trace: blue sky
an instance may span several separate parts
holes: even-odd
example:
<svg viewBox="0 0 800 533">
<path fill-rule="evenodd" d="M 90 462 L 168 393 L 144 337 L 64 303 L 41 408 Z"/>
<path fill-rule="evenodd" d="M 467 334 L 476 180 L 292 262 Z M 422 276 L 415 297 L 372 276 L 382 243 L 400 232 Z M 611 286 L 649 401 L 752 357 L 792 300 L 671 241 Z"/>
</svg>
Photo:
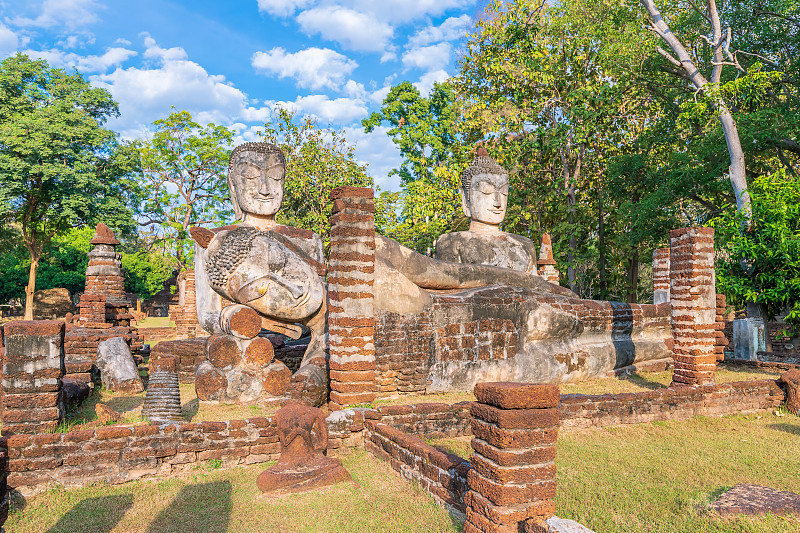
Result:
<svg viewBox="0 0 800 533">
<path fill-rule="evenodd" d="M 401 158 L 382 127 L 367 135 L 360 126 L 360 120 L 378 109 L 390 86 L 408 79 L 426 93 L 434 83 L 455 74 L 466 36 L 487 0 L 210 0 L 181 1 L 147 0 L 0 0 L 0 59 L 19 51 L 45 59 L 53 66 L 78 70 L 95 85 L 108 89 L 120 105 L 122 116 L 107 124 L 125 138 L 146 137 L 150 123 L 169 114 L 171 106 L 190 111 L 198 121 L 222 124 L 237 131 L 237 143 L 255 139 L 255 132 L 267 121 L 277 104 L 317 117 L 320 125 L 344 129 L 360 160 L 369 164 L 369 172 L 382 189 L 398 189 L 398 180 L 387 176 L 390 169 L 399 166 Z"/>
</svg>

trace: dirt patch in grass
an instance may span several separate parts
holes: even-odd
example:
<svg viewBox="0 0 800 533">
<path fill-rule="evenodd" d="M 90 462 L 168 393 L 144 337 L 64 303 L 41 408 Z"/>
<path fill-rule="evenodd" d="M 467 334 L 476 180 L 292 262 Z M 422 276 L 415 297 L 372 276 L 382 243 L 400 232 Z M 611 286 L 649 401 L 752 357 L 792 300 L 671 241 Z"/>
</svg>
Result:
<svg viewBox="0 0 800 533">
<path fill-rule="evenodd" d="M 379 407 L 385 405 L 406 405 L 422 403 L 441 403 L 452 404 L 465 401 L 475 401 L 475 395 L 470 391 L 468 392 L 419 393 L 399 395 L 391 397 L 380 398 L 372 402 L 373 407 Z"/>
<path fill-rule="evenodd" d="M 30 499 L 23 510 L 14 505 L 5 528 L 16 533 L 71 533 L 77 531 L 87 533 L 256 532 L 347 532 L 351 533 L 396 532 L 460 532 L 460 526 L 419 487 L 404 480 L 385 463 L 360 450 L 356 450 L 341 456 L 355 483 L 345 483 L 308 493 L 282 496 L 261 496 L 255 484 L 256 477 L 267 465 L 257 465 L 218 471 L 208 464 L 191 475 L 159 481 L 143 481 L 113 486 L 101 484 L 81 489 L 54 489 Z"/>
<path fill-rule="evenodd" d="M 176 326 L 175 322 L 170 321 L 169 317 L 148 317 L 136 323 L 136 328 L 157 328 L 174 327 Z"/>
<path fill-rule="evenodd" d="M 706 511 L 708 504 L 738 483 L 749 483 L 800 493 L 800 418 L 779 410 L 779 417 L 774 413 L 716 418 L 699 417 L 691 420 L 561 432 L 557 443 L 558 491 L 556 498 L 556 512 L 558 516 L 575 520 L 598 532 L 610 533 L 772 532 L 800 531 L 800 517 L 765 516 L 724 519 L 711 515 Z M 471 454 L 470 437 L 430 441 L 433 445 L 466 458 Z"/>
</svg>

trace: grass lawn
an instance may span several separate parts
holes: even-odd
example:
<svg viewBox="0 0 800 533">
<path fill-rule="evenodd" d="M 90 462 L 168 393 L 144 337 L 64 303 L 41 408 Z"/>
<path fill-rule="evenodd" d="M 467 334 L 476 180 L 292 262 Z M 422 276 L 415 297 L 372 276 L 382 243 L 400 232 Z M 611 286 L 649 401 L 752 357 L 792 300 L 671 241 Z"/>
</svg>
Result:
<svg viewBox="0 0 800 533">
<path fill-rule="evenodd" d="M 446 511 L 436 506 L 431 498 L 415 485 L 404 480 L 385 463 L 360 450 L 355 450 L 341 456 L 355 483 L 345 483 L 304 494 L 262 497 L 255 484 L 256 477 L 267 465 L 255 465 L 227 470 L 215 470 L 207 466 L 186 477 L 156 481 L 142 481 L 112 486 L 103 484 L 72 490 L 53 489 L 29 499 L 23 510 L 13 508 L 5 527 L 7 531 L 17 533 L 131 533 L 136 532 L 159 533 L 207 532 L 258 533 L 344 532 L 351 533 L 396 532 L 455 532 L 461 530 Z"/>
<path fill-rule="evenodd" d="M 555 511 L 559 517 L 573 519 L 600 533 L 695 533 L 800 532 L 800 516 L 723 519 L 708 515 L 703 510 L 722 493 L 738 483 L 750 483 L 800 493 L 800 418 L 781 411 L 782 417 L 773 413 L 717 418 L 699 417 L 691 420 L 597 429 L 562 431 L 557 445 L 558 489 Z M 430 441 L 436 446 L 466 458 L 471 454 L 470 437 Z"/>
</svg>

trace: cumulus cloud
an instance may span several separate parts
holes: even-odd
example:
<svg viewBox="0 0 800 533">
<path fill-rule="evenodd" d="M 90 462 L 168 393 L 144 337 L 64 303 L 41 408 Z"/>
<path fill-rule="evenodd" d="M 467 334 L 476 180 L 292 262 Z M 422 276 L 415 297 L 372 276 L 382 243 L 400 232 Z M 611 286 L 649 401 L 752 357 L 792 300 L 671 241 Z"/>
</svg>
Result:
<svg viewBox="0 0 800 533">
<path fill-rule="evenodd" d="M 439 70 L 445 67 L 450 61 L 451 47 L 446 41 L 435 45 L 413 48 L 404 53 L 402 59 L 403 64 L 407 70 L 411 68 L 418 68 L 425 71 L 430 71 Z"/>
<path fill-rule="evenodd" d="M 408 47 L 421 47 L 433 43 L 445 41 L 453 41 L 465 37 L 468 30 L 472 23 L 472 19 L 469 15 L 465 14 L 458 17 L 451 17 L 447 19 L 439 26 L 429 26 L 418 31 L 409 39 Z"/>
<path fill-rule="evenodd" d="M 429 72 L 421 76 L 420 80 L 412 84 L 421 92 L 422 96 L 427 96 L 432 89 L 435 83 L 441 83 L 447 80 L 449 76 L 445 70 L 438 70 Z"/>
<path fill-rule="evenodd" d="M 378 2 L 374 0 L 322 0 L 320 4 L 325 5 L 336 4 L 345 6 L 353 10 L 372 15 L 379 20 L 391 22 L 397 24 L 401 24 L 429 16 L 436 17 L 452 9 L 465 8 L 476 4 L 476 0 L 382 0 Z"/>
<path fill-rule="evenodd" d="M 104 72 L 114 66 L 118 66 L 132 57 L 137 55 L 136 51 L 118 47 L 108 48 L 104 54 L 83 56 L 73 53 L 66 53 L 60 50 L 55 49 L 42 51 L 27 50 L 23 52 L 32 58 L 44 59 L 50 66 L 58 68 L 73 68 L 83 73 Z"/>
<path fill-rule="evenodd" d="M 298 86 L 315 90 L 326 88 L 337 90 L 342 86 L 346 77 L 358 66 L 356 62 L 333 50 L 313 47 L 293 53 L 288 53 L 282 48 L 278 47 L 266 52 L 256 52 L 251 59 L 251 64 L 260 72 L 282 78 L 293 77 Z"/>
<path fill-rule="evenodd" d="M 41 7 L 41 13 L 35 18 L 17 17 L 12 20 L 13 24 L 22 27 L 28 27 L 49 28 L 63 26 L 72 29 L 91 24 L 98 21 L 97 11 L 102 7 L 94 0 L 44 0 Z"/>
<path fill-rule="evenodd" d="M 331 99 L 326 95 L 310 95 L 298 97 L 293 103 L 294 109 L 303 113 L 315 116 L 323 122 L 333 124 L 342 124 L 349 123 L 356 119 L 366 116 L 367 110 L 362 100 L 349 98 L 341 98 Z"/>
<path fill-rule="evenodd" d="M 393 27 L 370 14 L 338 6 L 312 8 L 298 14 L 297 21 L 302 29 L 308 34 L 318 34 L 324 39 L 337 42 L 346 49 L 369 52 L 380 52 L 386 49 L 393 35 Z"/>
<path fill-rule="evenodd" d="M 244 93 L 226 81 L 224 76 L 210 74 L 200 65 L 188 59 L 185 51 L 181 48 L 164 49 L 158 46 L 154 39 L 147 36 L 145 40 L 146 50 L 144 56 L 154 63 L 140 68 L 132 67 L 125 69 L 118 67 L 112 73 L 99 74 L 91 77 L 93 84 L 108 89 L 120 106 L 121 117 L 109 125 L 125 133 L 140 129 L 142 123 L 149 123 L 168 114 L 171 106 L 191 111 L 198 121 L 211 121 L 222 124 L 232 122 L 243 110 L 247 101 Z"/>
<path fill-rule="evenodd" d="M 17 34 L 2 24 L 0 22 L 0 58 L 6 57 L 17 51 L 20 44 L 20 40 Z"/>
</svg>

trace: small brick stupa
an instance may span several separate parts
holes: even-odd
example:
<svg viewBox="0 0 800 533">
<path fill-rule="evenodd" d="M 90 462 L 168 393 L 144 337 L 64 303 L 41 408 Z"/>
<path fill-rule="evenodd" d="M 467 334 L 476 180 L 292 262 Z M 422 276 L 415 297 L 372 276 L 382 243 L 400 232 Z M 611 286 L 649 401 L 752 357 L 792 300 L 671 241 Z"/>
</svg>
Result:
<svg viewBox="0 0 800 533">
<path fill-rule="evenodd" d="M 543 233 L 542 236 L 539 257 L 537 262 L 538 264 L 538 270 L 540 277 L 551 283 L 558 284 L 560 275 L 558 271 L 555 267 L 556 263 L 554 259 L 551 239 L 548 233 Z"/>
<path fill-rule="evenodd" d="M 120 244 L 112 230 L 100 222 L 90 243 L 95 247 L 88 253 L 89 261 L 86 273 L 85 289 L 79 304 L 80 314 L 77 324 L 68 324 L 65 341 L 65 359 L 67 378 L 91 382 L 91 369 L 94 364 L 99 343 L 112 337 L 123 337 L 134 352 L 143 346 L 136 330 L 131 327 L 131 305 L 125 294 L 125 279 L 120 254 L 115 252 L 115 247 Z"/>
</svg>

